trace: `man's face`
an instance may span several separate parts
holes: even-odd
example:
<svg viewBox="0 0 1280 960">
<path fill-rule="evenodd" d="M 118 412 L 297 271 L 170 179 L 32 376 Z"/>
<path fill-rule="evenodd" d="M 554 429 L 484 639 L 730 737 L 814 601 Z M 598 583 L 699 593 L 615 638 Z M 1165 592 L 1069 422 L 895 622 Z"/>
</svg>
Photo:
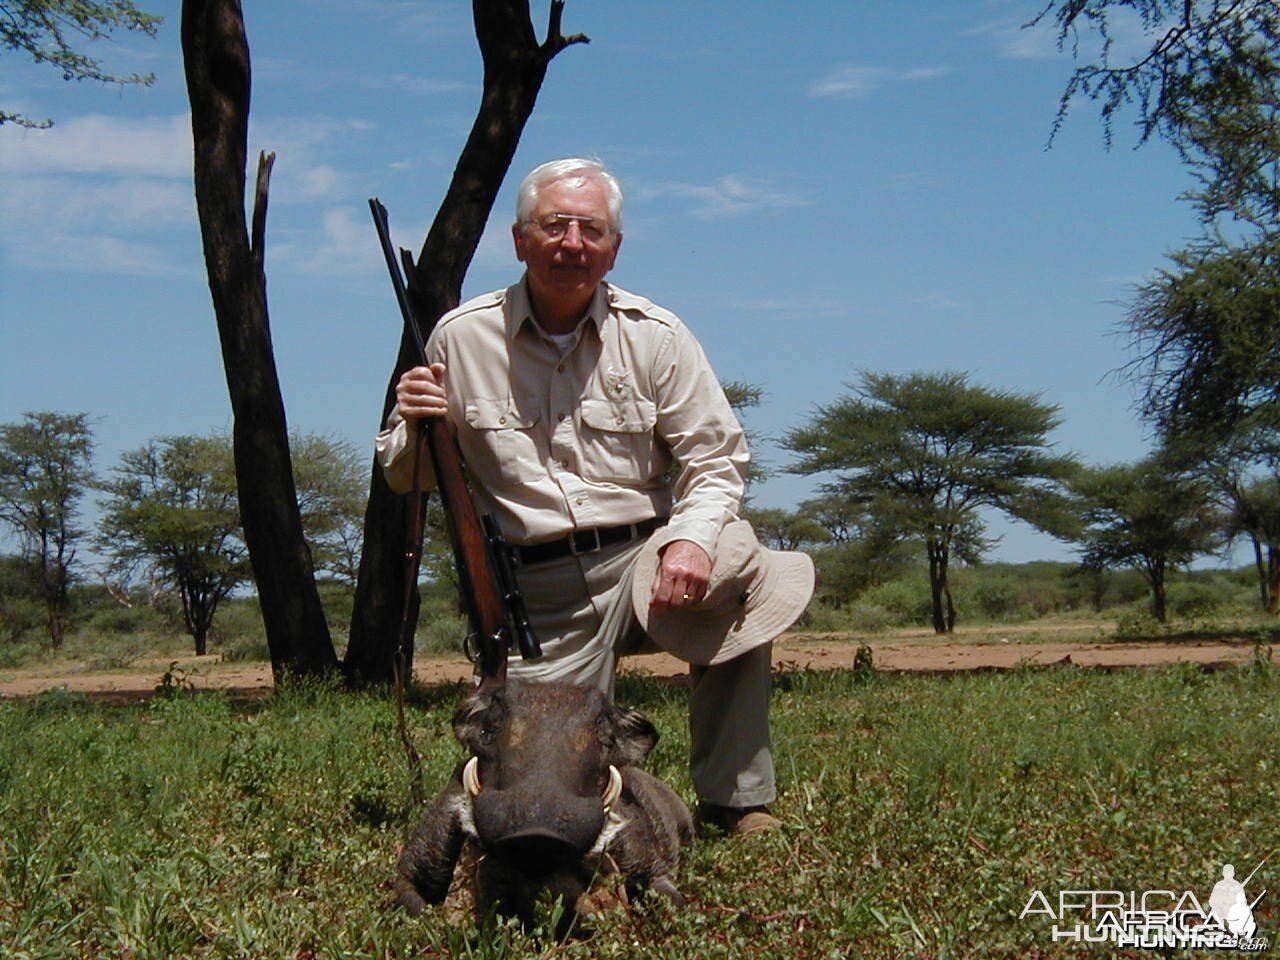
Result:
<svg viewBox="0 0 1280 960">
<path fill-rule="evenodd" d="M 513 233 L 517 258 L 526 265 L 536 307 L 557 310 L 584 310 L 599 283 L 613 266 L 623 237 L 610 229 L 607 187 L 596 178 L 587 176 L 580 180 L 575 176 L 541 185 L 529 223 L 515 225 Z"/>
</svg>

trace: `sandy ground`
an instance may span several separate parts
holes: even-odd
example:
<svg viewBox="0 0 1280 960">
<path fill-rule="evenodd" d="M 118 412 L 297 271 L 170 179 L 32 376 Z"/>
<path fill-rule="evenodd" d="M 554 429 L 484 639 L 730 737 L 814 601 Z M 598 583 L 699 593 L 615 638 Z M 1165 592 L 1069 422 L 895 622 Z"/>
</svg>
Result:
<svg viewBox="0 0 1280 960">
<path fill-rule="evenodd" d="M 959 631 L 954 637 L 939 641 L 930 631 L 903 631 L 875 638 L 851 638 L 845 635 L 786 634 L 774 646 L 775 669 L 846 669 L 852 666 L 860 643 L 871 647 L 875 668 L 887 672 L 939 673 L 1010 669 L 1025 665 L 1068 665 L 1111 669 L 1183 662 L 1197 663 L 1210 668 L 1248 661 L 1255 655 L 1255 642 L 1248 639 L 1185 640 L 1158 642 L 1130 642 L 1108 639 L 1109 625 L 1080 623 L 1051 626 L 1036 624 Z M 150 697 L 172 668 L 172 680 L 195 689 L 219 689 L 246 696 L 262 695 L 273 685 L 268 663 L 223 663 L 217 653 L 203 657 L 140 659 L 124 669 L 94 670 L 84 665 L 66 662 L 0 672 L 0 698 L 29 696 L 59 688 L 112 702 L 129 702 Z M 423 683 L 466 683 L 472 668 L 463 657 L 445 659 L 419 659 L 414 674 Z M 688 670 L 681 662 L 663 653 L 629 658 L 622 669 L 673 678 L 683 677 Z"/>
</svg>

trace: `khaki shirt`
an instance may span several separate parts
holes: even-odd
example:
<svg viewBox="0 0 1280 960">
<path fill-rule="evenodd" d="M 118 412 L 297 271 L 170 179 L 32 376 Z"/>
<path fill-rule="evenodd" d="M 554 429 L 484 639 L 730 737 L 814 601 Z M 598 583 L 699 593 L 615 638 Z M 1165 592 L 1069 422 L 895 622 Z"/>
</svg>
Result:
<svg viewBox="0 0 1280 960">
<path fill-rule="evenodd" d="M 678 316 L 608 283 L 602 284 L 564 354 L 534 321 L 524 281 L 472 300 L 441 318 L 426 347 L 430 361 L 445 363 L 450 422 L 475 482 L 478 509 L 493 513 L 509 542 L 522 545 L 559 538 L 575 529 L 613 526 L 670 514 L 669 538 L 690 539 L 712 553 L 722 526 L 738 514 L 749 456 L 743 430 L 699 344 Z M 412 459 L 409 431 L 396 409 L 375 442 L 389 485 L 399 493 L 411 489 Z M 679 465 L 672 482 L 667 473 L 673 462 Z"/>
</svg>

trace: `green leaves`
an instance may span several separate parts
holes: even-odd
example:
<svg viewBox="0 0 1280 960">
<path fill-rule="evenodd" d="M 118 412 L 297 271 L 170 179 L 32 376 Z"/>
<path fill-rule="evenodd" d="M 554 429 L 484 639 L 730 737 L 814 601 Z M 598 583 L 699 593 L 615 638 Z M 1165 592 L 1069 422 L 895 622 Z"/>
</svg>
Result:
<svg viewBox="0 0 1280 960">
<path fill-rule="evenodd" d="M 803 474 L 828 473 L 834 476 L 823 488 L 832 499 L 847 503 L 851 514 L 864 511 L 882 541 L 922 540 L 930 556 L 936 627 L 941 633 L 955 623 L 945 580 L 951 554 L 976 562 L 988 547 L 980 509 L 993 508 L 1057 534 L 1070 529 L 1069 514 L 1059 487 L 1077 469 L 1074 458 L 1053 454 L 1047 435 L 1060 423 L 1056 408 L 1031 395 L 995 390 L 970 383 L 966 373 L 896 375 L 864 373 L 853 394 L 818 408 L 809 423 L 788 433 L 783 445 L 800 455 L 792 471 Z"/>
<path fill-rule="evenodd" d="M 1083 565 L 1094 570 L 1127 565 L 1141 570 L 1151 586 L 1154 614 L 1161 623 L 1167 620 L 1165 577 L 1170 568 L 1186 565 L 1196 556 L 1213 548 L 1221 540 L 1222 519 L 1212 507 L 1209 486 L 1204 480 L 1174 471 L 1160 457 L 1152 457 L 1138 463 L 1086 470 L 1077 475 L 1073 485 L 1081 501 Z"/>
<path fill-rule="evenodd" d="M 231 440 L 224 435 L 162 437 L 122 456 L 112 479 L 101 487 L 106 492 L 99 544 L 114 557 L 115 571 L 125 579 L 141 572 L 175 590 L 181 599 L 186 627 L 201 652 L 221 600 L 251 577 L 249 559 L 241 528 L 238 491 Z M 318 435 L 295 435 L 291 440 L 295 478 L 304 525 L 315 564 L 353 584 L 358 563 L 367 466 L 352 444 Z"/>
<path fill-rule="evenodd" d="M 7 50 L 22 50 L 38 63 L 49 63 L 60 71 L 64 80 L 92 80 L 105 83 L 138 84 L 150 85 L 154 79 L 154 74 L 117 76 L 106 71 L 98 60 L 76 50 L 68 39 L 68 35 L 78 39 L 97 40 L 108 36 L 117 28 L 140 32 L 153 38 L 163 18 L 142 12 L 129 0 L 3 0 L 0 4 L 0 46 Z M 53 123 L 49 120 L 35 120 L 0 110 L 0 125 L 10 121 L 24 127 L 45 128 Z"/>
</svg>

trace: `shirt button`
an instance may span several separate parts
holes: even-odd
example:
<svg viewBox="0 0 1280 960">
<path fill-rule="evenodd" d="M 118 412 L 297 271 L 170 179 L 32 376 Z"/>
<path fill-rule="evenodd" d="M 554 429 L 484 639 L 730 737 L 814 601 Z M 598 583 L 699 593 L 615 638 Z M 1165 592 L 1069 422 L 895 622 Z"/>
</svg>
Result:
<svg viewBox="0 0 1280 960">
<path fill-rule="evenodd" d="M 586 499 L 579 497 L 575 500 L 575 504 L 579 506 L 583 505 Z"/>
<path fill-rule="evenodd" d="M 565 470 L 569 469 L 569 463 L 567 459 L 562 459 L 560 462 L 560 466 Z"/>
<path fill-rule="evenodd" d="M 500 425 L 505 425 L 507 422 L 507 418 L 505 417 L 500 417 L 498 421 Z"/>
<path fill-rule="evenodd" d="M 625 421 L 623 417 L 618 417 L 616 420 L 617 425 L 623 425 Z"/>
</svg>

